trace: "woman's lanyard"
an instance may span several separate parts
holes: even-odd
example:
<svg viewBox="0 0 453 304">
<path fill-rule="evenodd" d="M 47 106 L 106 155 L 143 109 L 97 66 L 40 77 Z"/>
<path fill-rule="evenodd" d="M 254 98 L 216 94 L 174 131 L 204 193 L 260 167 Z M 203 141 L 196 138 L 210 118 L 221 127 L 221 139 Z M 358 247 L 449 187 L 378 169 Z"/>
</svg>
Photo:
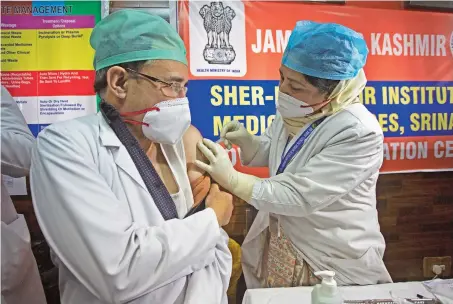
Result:
<svg viewBox="0 0 453 304">
<path fill-rule="evenodd" d="M 324 117 L 312 123 L 301 135 L 291 147 L 285 155 L 285 152 L 290 140 L 288 139 L 282 154 L 281 162 L 276 173 L 276 175 L 283 173 L 286 168 L 295 156 L 301 149 L 305 143 L 306 141 L 315 129 L 318 126 L 324 121 L 326 117 Z"/>
</svg>

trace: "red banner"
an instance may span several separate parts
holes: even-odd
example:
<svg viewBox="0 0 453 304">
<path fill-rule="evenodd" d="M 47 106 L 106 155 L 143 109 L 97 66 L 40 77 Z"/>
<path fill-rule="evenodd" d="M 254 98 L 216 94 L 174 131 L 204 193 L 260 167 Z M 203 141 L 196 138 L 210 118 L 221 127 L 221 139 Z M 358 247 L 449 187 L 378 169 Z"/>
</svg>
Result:
<svg viewBox="0 0 453 304">
<path fill-rule="evenodd" d="M 180 31 L 189 52 L 191 78 L 189 94 L 194 124 L 204 136 L 216 140 L 223 125 L 233 119 L 243 123 L 252 134 L 261 135 L 272 121 L 275 113 L 275 101 L 278 85 L 280 61 L 290 35 L 297 21 L 304 20 L 339 23 L 362 33 L 370 50 L 365 70 L 368 82 L 360 98 L 370 111 L 376 116 L 385 134 L 384 163 L 381 172 L 445 171 L 453 168 L 453 14 L 441 13 L 359 8 L 318 4 L 303 4 L 295 2 L 274 2 L 232 1 L 210 2 L 191 1 L 180 3 L 179 12 Z M 220 35 L 209 33 L 213 17 L 219 15 L 222 20 Z M 267 170 L 244 168 L 237 164 L 239 170 L 262 176 L 268 174 Z M 239 158 L 235 149 L 232 153 L 233 162 Z"/>
</svg>

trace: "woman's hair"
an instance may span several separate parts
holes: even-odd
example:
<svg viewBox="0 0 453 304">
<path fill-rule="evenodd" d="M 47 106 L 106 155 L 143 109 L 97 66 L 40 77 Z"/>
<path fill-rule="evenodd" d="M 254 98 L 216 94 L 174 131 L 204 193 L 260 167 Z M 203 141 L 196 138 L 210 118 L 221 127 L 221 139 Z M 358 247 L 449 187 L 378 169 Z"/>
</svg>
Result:
<svg viewBox="0 0 453 304">
<path fill-rule="evenodd" d="M 331 94 L 336 87 L 340 81 L 341 80 L 333 80 L 321 78 L 316 77 L 307 75 L 304 74 L 305 79 L 312 85 L 318 89 L 321 93 L 325 93 L 328 97 Z"/>
</svg>

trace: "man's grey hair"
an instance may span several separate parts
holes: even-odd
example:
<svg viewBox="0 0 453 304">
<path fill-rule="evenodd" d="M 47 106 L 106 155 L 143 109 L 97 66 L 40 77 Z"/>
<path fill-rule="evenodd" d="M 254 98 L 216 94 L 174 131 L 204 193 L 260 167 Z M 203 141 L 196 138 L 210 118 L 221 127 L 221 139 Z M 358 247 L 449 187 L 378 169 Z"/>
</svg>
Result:
<svg viewBox="0 0 453 304">
<path fill-rule="evenodd" d="M 94 85 L 94 89 L 97 94 L 101 94 L 105 89 L 107 86 L 107 74 L 108 70 L 113 66 L 109 66 L 104 68 L 97 71 L 96 70 Z M 152 62 L 152 61 L 148 60 L 144 60 L 142 61 L 137 61 L 125 63 L 118 64 L 114 65 L 117 66 L 121 67 L 125 69 L 130 69 L 136 71 L 140 71 L 143 66 Z"/>
</svg>

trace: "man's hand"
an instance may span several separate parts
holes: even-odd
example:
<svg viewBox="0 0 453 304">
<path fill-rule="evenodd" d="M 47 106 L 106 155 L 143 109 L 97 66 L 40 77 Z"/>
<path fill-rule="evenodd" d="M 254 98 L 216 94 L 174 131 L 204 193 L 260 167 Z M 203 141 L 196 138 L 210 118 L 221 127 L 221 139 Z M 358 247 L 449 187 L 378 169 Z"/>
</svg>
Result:
<svg viewBox="0 0 453 304">
<path fill-rule="evenodd" d="M 220 226 L 224 226 L 228 224 L 230 220 L 234 208 L 233 201 L 233 197 L 231 194 L 219 190 L 219 186 L 216 184 L 212 184 L 210 191 L 206 199 L 206 207 L 213 209 L 216 214 L 218 222 Z"/>
</svg>

